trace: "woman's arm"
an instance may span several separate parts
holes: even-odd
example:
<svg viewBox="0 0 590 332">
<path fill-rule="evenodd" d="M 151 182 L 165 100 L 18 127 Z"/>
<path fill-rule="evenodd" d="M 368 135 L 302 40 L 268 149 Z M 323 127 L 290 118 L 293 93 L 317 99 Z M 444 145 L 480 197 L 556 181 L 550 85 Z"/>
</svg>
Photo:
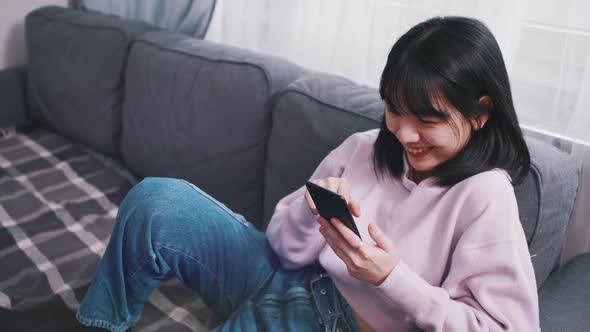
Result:
<svg viewBox="0 0 590 332">
<path fill-rule="evenodd" d="M 458 219 L 455 230 L 458 240 L 450 257 L 441 256 L 440 260 L 448 263 L 448 271 L 439 285 L 432 285 L 426 281 L 399 257 L 394 243 L 375 225 L 370 225 L 369 233 L 375 242 L 375 246 L 367 244 L 355 247 L 360 241 L 354 233 L 335 220 L 335 230 L 322 218 L 318 218 L 320 230 L 335 253 L 346 265 L 351 276 L 374 286 L 377 303 L 390 304 L 384 311 L 403 311 L 419 328 L 430 331 L 539 331 L 538 300 L 534 273 L 523 229 L 518 218 L 518 211 L 512 187 L 502 172 L 487 172 L 471 179 L 460 187 L 453 189 L 460 193 L 462 198 L 454 204 L 460 204 L 461 215 Z M 420 250 L 420 243 L 416 243 L 416 250 Z"/>
<path fill-rule="evenodd" d="M 392 305 L 405 311 L 415 322 L 418 327 L 430 331 L 539 331 L 538 303 L 536 285 L 528 251 L 521 249 L 514 243 L 496 243 L 476 249 L 455 252 L 449 274 L 440 287 L 430 285 L 401 260 L 384 283 L 378 286 L 382 294 Z"/>
<path fill-rule="evenodd" d="M 439 287 L 430 284 L 408 266 L 402 259 L 381 285 L 377 286 L 383 296 L 393 305 L 403 310 L 414 319 L 417 326 L 426 330 L 443 331 L 539 331 L 539 309 L 535 276 L 525 236 L 519 219 L 516 199 L 511 185 L 501 172 L 493 171 L 475 178 L 463 189 L 468 191 L 467 199 L 463 202 L 464 220 L 471 220 L 462 232 L 451 257 L 447 275 Z"/>
<path fill-rule="evenodd" d="M 266 235 L 271 246 L 279 257 L 283 266 L 288 269 L 295 269 L 315 262 L 318 258 L 319 253 L 325 244 L 325 240 L 318 230 L 319 226 L 316 221 L 316 216 L 312 213 L 305 197 L 306 188 L 304 186 L 279 201 L 267 228 Z M 355 134 L 350 137 L 323 159 L 309 180 L 341 176 L 357 144 L 355 138 L 360 134 Z"/>
</svg>

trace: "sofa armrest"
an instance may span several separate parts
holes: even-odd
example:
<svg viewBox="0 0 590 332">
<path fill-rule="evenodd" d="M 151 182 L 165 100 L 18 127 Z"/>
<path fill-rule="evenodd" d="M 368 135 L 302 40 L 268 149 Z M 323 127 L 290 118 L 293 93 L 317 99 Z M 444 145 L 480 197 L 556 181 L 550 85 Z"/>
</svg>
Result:
<svg viewBox="0 0 590 332">
<path fill-rule="evenodd" d="M 539 292 L 540 312 L 541 327 L 543 331 L 578 331 L 587 330 L 590 325 L 590 253 L 585 253 L 574 258 L 567 264 L 558 270 L 552 272 Z"/>
<path fill-rule="evenodd" d="M 11 127 L 11 126 L 18 127 L 27 125 L 29 123 L 26 96 L 26 86 L 27 66 L 19 66 L 0 70 L 0 128 Z"/>
</svg>

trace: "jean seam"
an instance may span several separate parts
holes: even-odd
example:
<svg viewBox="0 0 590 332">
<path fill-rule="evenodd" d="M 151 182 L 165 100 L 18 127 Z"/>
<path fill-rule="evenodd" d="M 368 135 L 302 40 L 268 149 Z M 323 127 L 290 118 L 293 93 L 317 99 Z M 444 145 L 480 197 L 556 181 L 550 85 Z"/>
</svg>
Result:
<svg viewBox="0 0 590 332">
<path fill-rule="evenodd" d="M 249 225 L 248 221 L 244 219 L 244 222 L 238 218 L 236 216 L 233 211 L 232 211 L 221 203 L 199 188 L 198 187 L 183 179 L 178 179 L 190 188 L 217 206 L 228 214 L 232 218 L 244 227 L 248 229 L 253 230 Z M 264 244 L 260 244 L 255 240 L 255 244 L 262 248 L 260 249 L 267 250 L 264 248 Z M 253 236 L 252 231 L 246 232 L 246 236 L 252 238 Z M 256 293 L 257 293 L 261 290 L 259 288 Z"/>
<path fill-rule="evenodd" d="M 96 319 L 88 318 L 84 316 L 78 311 L 75 315 L 76 319 L 85 326 L 89 326 L 103 328 L 111 330 L 116 332 L 121 331 L 121 332 L 125 331 L 135 323 L 124 323 L 119 326 L 115 326 L 115 325 L 107 321 L 100 319 Z"/>
<path fill-rule="evenodd" d="M 235 214 L 235 213 L 218 201 L 213 198 L 208 194 L 189 182 L 183 179 L 178 179 L 190 188 L 217 206 L 224 211 L 232 218 L 240 224 L 246 228 L 251 229 L 249 226 L 250 223 L 244 218 L 244 221 L 240 220 Z M 245 233 L 249 236 L 253 235 L 250 233 Z M 261 248 L 264 249 L 266 248 Z"/>
<path fill-rule="evenodd" d="M 220 208 L 236 221 L 245 227 L 249 227 L 246 222 L 242 222 L 239 218 L 236 217 L 233 211 L 232 211 L 228 208 L 224 206 L 218 201 L 214 199 L 206 193 L 190 183 L 188 181 L 181 179 L 182 183 L 183 182 L 192 189 L 208 200 L 215 205 Z"/>
<path fill-rule="evenodd" d="M 137 273 L 142 269 L 145 268 L 146 263 L 149 262 L 150 259 L 154 259 L 154 255 L 155 256 L 152 252 L 152 254 L 144 256 L 140 261 L 138 265 L 125 279 L 125 281 L 127 281 L 134 278 Z"/>
<path fill-rule="evenodd" d="M 201 267 L 210 274 L 217 283 L 220 288 L 223 289 L 223 295 L 226 299 L 231 305 L 233 307 L 235 307 L 235 304 L 227 294 L 224 283 L 218 279 L 216 275 L 207 266 L 203 264 L 195 257 L 181 250 L 169 246 L 164 244 L 161 244 L 156 247 L 156 250 L 165 249 L 182 254 L 184 256 L 195 261 L 197 265 Z"/>
</svg>

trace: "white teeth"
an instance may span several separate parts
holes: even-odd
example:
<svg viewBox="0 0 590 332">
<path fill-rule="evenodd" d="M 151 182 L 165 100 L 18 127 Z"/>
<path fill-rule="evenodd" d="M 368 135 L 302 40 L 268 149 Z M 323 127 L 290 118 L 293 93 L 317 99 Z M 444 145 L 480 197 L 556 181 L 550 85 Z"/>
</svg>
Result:
<svg viewBox="0 0 590 332">
<path fill-rule="evenodd" d="M 419 149 L 411 148 L 408 147 L 406 148 L 408 152 L 415 154 L 421 153 L 430 149 L 432 147 L 426 148 L 421 148 Z"/>
</svg>

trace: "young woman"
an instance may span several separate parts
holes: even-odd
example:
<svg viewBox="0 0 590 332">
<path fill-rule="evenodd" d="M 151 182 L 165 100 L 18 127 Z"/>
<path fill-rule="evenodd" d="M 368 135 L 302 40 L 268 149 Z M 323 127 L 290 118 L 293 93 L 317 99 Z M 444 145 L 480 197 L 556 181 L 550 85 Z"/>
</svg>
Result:
<svg viewBox="0 0 590 332">
<path fill-rule="evenodd" d="M 266 233 L 257 232 L 246 220 L 189 183 L 176 179 L 148 178 L 133 188 L 121 205 L 113 234 L 94 280 L 76 316 L 83 324 L 121 331 L 135 324 L 147 299 L 160 280 L 172 274 L 197 291 L 207 305 L 225 321 L 217 331 L 407 331 L 419 329 L 441 331 L 539 331 L 538 303 L 535 278 L 511 182 L 519 182 L 529 171 L 530 159 L 514 110 L 508 78 L 499 47 L 489 30 L 477 20 L 455 17 L 431 19 L 412 28 L 396 42 L 391 51 L 381 78 L 380 93 L 386 105 L 382 128 L 352 135 L 321 162 L 310 180 L 347 198 L 363 241 L 335 218 L 331 224 L 319 216 L 305 186 L 279 201 Z"/>
</svg>

